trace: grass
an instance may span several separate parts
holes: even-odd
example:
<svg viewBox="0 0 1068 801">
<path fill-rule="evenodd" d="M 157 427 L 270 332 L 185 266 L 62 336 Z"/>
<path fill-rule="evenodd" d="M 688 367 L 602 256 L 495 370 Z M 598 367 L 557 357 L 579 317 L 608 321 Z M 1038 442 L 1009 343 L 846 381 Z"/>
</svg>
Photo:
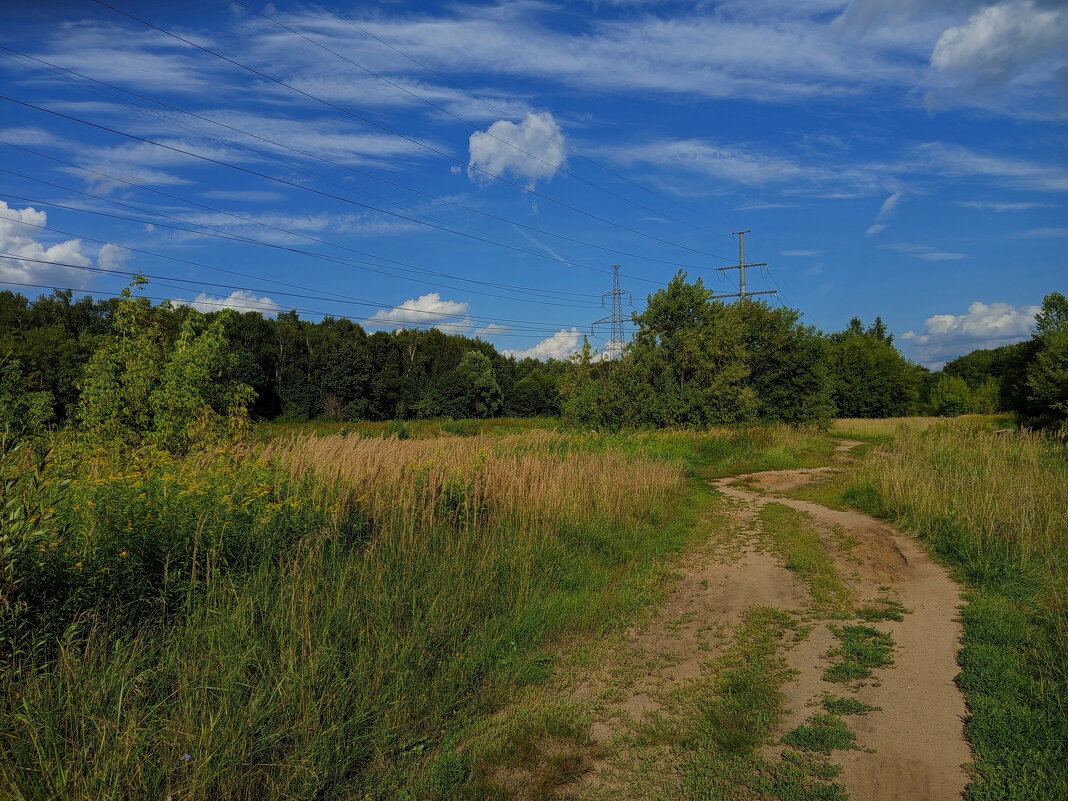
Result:
<svg viewBox="0 0 1068 801">
<path fill-rule="evenodd" d="M 856 734 L 834 713 L 818 713 L 809 717 L 805 723 L 786 734 L 782 739 L 783 743 L 804 751 L 813 751 L 828 755 L 834 750 L 850 750 L 856 748 Z"/>
<path fill-rule="evenodd" d="M 408 438 L 282 431 L 250 447 L 177 459 L 158 452 L 87 453 L 62 440 L 4 454 L 0 469 L 9 508 L 4 531 L 18 534 L 0 566 L 4 659 L 0 679 L 0 782 L 18 799 L 70 798 L 293 799 L 542 797 L 583 769 L 584 721 L 572 709 L 531 709 L 529 720 L 503 725 L 497 715 L 516 694 L 553 674 L 552 643 L 626 625 L 661 595 L 667 578 L 663 556 L 684 546 L 707 489 L 695 476 L 761 462 L 798 464 L 817 460 L 826 447 L 817 435 L 789 431 L 645 432 L 632 435 L 566 434 L 535 425 L 520 435 L 487 423 L 485 433 L 408 430 Z"/>
<path fill-rule="evenodd" d="M 984 418 L 938 422 L 921 431 L 901 431 L 890 444 L 872 453 L 845 484 L 843 498 L 859 508 L 888 519 L 922 539 L 966 585 L 960 684 L 970 708 L 965 730 L 977 758 L 967 796 L 971 801 L 1068 797 L 1068 583 L 1068 530 L 1063 519 L 1068 503 L 1068 461 L 1064 445 L 1030 433 L 990 430 L 1001 421 Z"/>
<path fill-rule="evenodd" d="M 771 502 L 761 508 L 759 515 L 762 530 L 782 557 L 786 568 L 794 573 L 809 589 L 812 611 L 819 616 L 841 617 L 848 616 L 852 601 L 852 593 L 840 578 L 832 560 L 828 555 L 813 522 L 811 515 L 782 504 Z"/>
<path fill-rule="evenodd" d="M 842 683 L 851 683 L 871 677 L 873 668 L 887 667 L 893 663 L 892 654 L 894 642 L 891 636 L 872 627 L 864 625 L 848 625 L 839 627 L 831 625 L 830 630 L 840 642 L 839 646 L 830 652 L 829 656 L 838 658 L 836 662 L 824 671 L 823 678 L 827 681 Z"/>
</svg>

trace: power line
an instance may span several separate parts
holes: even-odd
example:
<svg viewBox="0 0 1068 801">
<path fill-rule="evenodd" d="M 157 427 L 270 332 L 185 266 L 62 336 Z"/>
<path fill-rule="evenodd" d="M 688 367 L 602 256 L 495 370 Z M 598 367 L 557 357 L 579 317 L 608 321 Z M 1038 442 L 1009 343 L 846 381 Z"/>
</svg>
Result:
<svg viewBox="0 0 1068 801">
<path fill-rule="evenodd" d="M 175 281 L 202 286 L 252 292 L 272 292 L 276 294 L 305 299 L 334 301 L 334 299 L 317 296 L 251 287 L 164 276 L 154 276 L 144 273 L 78 265 L 73 263 L 33 258 L 16 254 L 0 252 L 0 258 L 10 261 L 34 263 L 67 268 L 93 273 L 117 275 L 132 277 L 139 275 L 156 279 L 161 283 L 157 285 L 188 291 L 189 287 L 163 283 Z M 483 317 L 463 313 L 449 316 L 461 316 L 473 322 L 494 323 L 508 323 L 521 330 L 538 333 L 556 332 L 560 327 L 576 327 L 566 324 L 559 326 L 538 321 Z M 435 318 L 435 323 L 439 323 L 442 313 L 405 306 L 391 306 L 388 302 L 354 299 L 345 301 L 351 305 L 364 306 L 380 309 L 384 306 L 393 311 L 415 314 L 426 315 Z M 300 310 L 309 313 L 336 316 L 328 312 L 305 310 Z M 263 311 L 262 304 L 254 308 Z M 373 320 L 368 324 L 376 324 Z"/>
<path fill-rule="evenodd" d="M 40 58 L 0 45 L 0 50 L 43 65 L 54 71 L 75 76 L 79 79 L 100 85 L 176 112 L 263 142 L 268 144 L 399 189 L 494 220 L 523 228 L 541 234 L 582 246 L 656 263 L 698 269 L 704 269 L 701 265 L 681 264 L 677 262 L 633 253 L 589 242 L 510 219 L 379 176 L 367 171 L 352 167 L 237 127 L 210 118 L 143 94 L 135 92 L 57 65 Z M 230 139 L 222 139 L 195 128 L 188 127 L 149 108 L 132 104 L 104 92 L 100 92 L 60 75 L 61 79 L 73 83 L 83 90 L 136 110 L 146 112 L 156 117 L 207 139 L 244 150 L 275 161 L 298 172 L 350 192 L 354 190 L 319 173 L 306 170 L 267 152 Z M 392 200 L 363 191 L 359 193 L 413 212 L 411 208 Z"/>
<path fill-rule="evenodd" d="M 318 189 L 300 184 L 216 159 L 187 150 L 128 133 L 106 126 L 0 94 L 0 99 L 40 111 L 171 151 L 271 181 L 279 184 L 350 204 L 362 208 L 378 212 L 449 233 L 539 258 L 552 260 L 603 272 L 608 271 L 534 251 L 474 234 L 469 234 L 402 214 L 390 211 Z"/>
<path fill-rule="evenodd" d="M 101 240 L 83 234 L 67 231 L 51 226 L 27 222 L 0 214 L 0 219 L 5 219 L 15 223 L 82 239 L 103 245 L 110 244 L 132 252 L 169 260 L 188 265 L 243 277 L 257 279 L 289 287 L 332 296 L 338 300 L 353 300 L 351 296 L 291 283 L 279 281 L 210 264 L 193 261 L 135 247 L 111 240 Z M 465 288 L 464 292 L 495 298 L 557 307 L 590 308 L 588 304 L 565 303 L 558 300 L 542 301 L 493 294 Z M 452 289 L 460 289 L 446 285 L 437 285 Z M 279 294 L 276 290 L 256 290 L 260 291 L 274 291 Z M 377 270 L 371 271 L 386 274 Z"/>
<path fill-rule="evenodd" d="M 395 136 L 493 179 L 550 202 L 603 223 L 655 241 L 705 256 L 720 259 L 729 258 L 696 249 L 649 234 L 579 208 L 498 175 L 477 167 L 433 146 L 369 119 L 346 108 L 316 96 L 219 53 L 100 0 L 92 0 L 96 3 L 165 35 L 222 60 L 238 68 L 283 87 L 304 97 L 324 105 L 371 126 Z"/>
<path fill-rule="evenodd" d="M 76 169 L 193 206 L 234 218 L 243 222 L 256 225 L 365 256 L 415 269 L 430 274 L 435 272 L 399 261 L 315 237 L 214 207 L 170 193 L 76 164 L 23 146 L 0 140 L 0 143 Z M 108 198 L 84 192 L 50 182 L 40 178 L 0 168 L 5 172 L 81 195 L 135 209 L 142 212 L 174 219 L 155 211 L 143 209 Z M 590 266 L 560 257 L 557 253 L 550 260 L 597 272 L 609 272 L 604 269 Z M 530 291 L 553 292 L 560 294 L 575 294 L 551 290 L 524 288 Z M 661 283 L 651 279 L 631 277 L 635 280 L 656 284 Z M 229 238 L 237 238 L 260 244 L 257 240 L 248 239 L 227 233 Z M 190 224 L 215 230 L 201 224 L 178 220 Z M 473 280 L 454 276 L 447 276 L 459 280 L 468 281 Z M 550 258 L 540 254 L 533 254 L 543 258 Z"/>
</svg>

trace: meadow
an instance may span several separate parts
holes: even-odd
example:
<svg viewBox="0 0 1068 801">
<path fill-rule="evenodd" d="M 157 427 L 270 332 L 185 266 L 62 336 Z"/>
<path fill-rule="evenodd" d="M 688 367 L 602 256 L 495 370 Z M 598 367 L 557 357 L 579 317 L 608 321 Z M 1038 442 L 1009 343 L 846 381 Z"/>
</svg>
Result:
<svg viewBox="0 0 1068 801">
<path fill-rule="evenodd" d="M 0 663 L 0 782 L 17 799 L 207 799 L 456 797 L 480 770 L 468 757 L 442 760 L 442 742 L 504 705 L 511 693 L 552 673 L 552 643 L 622 625 L 660 596 L 668 573 L 663 557 L 684 547 L 705 491 L 698 475 L 819 463 L 830 451 L 825 437 L 786 428 L 636 434 L 568 434 L 547 430 L 415 437 L 275 432 L 258 443 L 177 457 L 148 447 L 124 454 L 96 449 L 63 434 L 6 448 L 0 465 L 6 505 L 2 596 L 3 652 Z"/>
<path fill-rule="evenodd" d="M 832 481 L 799 491 L 824 502 L 861 508 L 918 536 L 967 588 L 960 683 L 969 704 L 968 737 L 977 756 L 969 800 L 1055 798 L 1068 791 L 1068 661 L 1068 549 L 1063 513 L 1068 506 L 1068 463 L 1063 446 L 1040 436 L 1000 430 L 1004 417 L 838 421 L 830 434 L 782 426 L 617 433 L 565 431 L 553 419 L 261 426 L 249 442 L 176 456 L 148 446 L 128 452 L 94 448 L 66 432 L 5 444 L 0 460 L 4 507 L 0 580 L 0 785 L 12 799 L 453 799 L 507 797 L 486 777 L 539 757 L 522 731 L 487 739 L 486 726 L 551 678 L 562 650 L 635 624 L 671 587 L 671 555 L 693 546 L 698 522 L 716 508 L 708 479 L 757 471 L 828 463 L 837 436 L 870 442 L 861 459 Z M 550 705 L 517 722 L 552 740 L 588 744 L 588 722 Z M 545 769 L 544 797 L 580 769 L 563 758 Z"/>
</svg>

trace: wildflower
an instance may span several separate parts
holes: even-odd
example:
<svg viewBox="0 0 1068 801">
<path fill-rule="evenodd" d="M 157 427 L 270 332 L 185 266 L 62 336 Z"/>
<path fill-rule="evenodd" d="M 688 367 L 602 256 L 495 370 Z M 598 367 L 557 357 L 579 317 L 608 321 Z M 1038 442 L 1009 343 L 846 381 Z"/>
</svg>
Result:
<svg viewBox="0 0 1068 801">
<path fill-rule="evenodd" d="M 79 569 L 83 567 L 83 561 L 79 561 L 75 563 L 74 568 Z"/>
<path fill-rule="evenodd" d="M 184 753 L 182 756 L 182 760 L 188 762 L 191 758 L 191 754 L 189 753 Z"/>
<path fill-rule="evenodd" d="M 128 551 L 123 550 L 119 554 L 120 557 L 124 558 L 128 556 Z"/>
</svg>

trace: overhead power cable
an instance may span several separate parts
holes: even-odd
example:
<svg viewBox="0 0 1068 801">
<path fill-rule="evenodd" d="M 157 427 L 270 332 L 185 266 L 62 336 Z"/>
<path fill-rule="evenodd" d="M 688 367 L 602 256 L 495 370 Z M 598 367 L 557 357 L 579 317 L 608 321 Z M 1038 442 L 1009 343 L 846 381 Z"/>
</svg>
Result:
<svg viewBox="0 0 1068 801">
<path fill-rule="evenodd" d="M 357 249 L 224 210 L 158 189 L 133 182 L 101 171 L 88 168 L 24 146 L 1 140 L 0 143 L 96 176 L 103 177 L 113 181 L 235 219 L 245 223 L 259 226 L 300 238 L 429 274 L 436 274 L 463 281 L 474 280 L 434 271 Z M 133 206 L 108 198 L 56 184 L 32 175 L 28 175 L 0 168 L 0 170 L 30 180 L 95 199 L 134 209 L 138 211 L 217 231 L 209 226 L 163 215 L 158 212 Z M 550 260 L 597 272 L 611 272 L 606 270 L 570 260 L 556 255 Z M 558 291 L 498 284 L 499 287 L 507 287 L 517 291 L 524 291 L 561 294 L 578 294 Z M 226 232 L 228 238 L 242 239 L 259 244 L 266 244 L 259 241 Z M 626 276 L 634 280 L 661 285 L 657 281 L 636 276 Z"/>
<path fill-rule="evenodd" d="M 388 179 L 358 168 L 335 161 L 188 110 L 140 93 L 132 91 L 57 65 L 43 59 L 0 45 L 0 50 L 42 65 L 58 73 L 63 73 L 145 101 L 204 122 L 300 155 L 308 159 L 326 164 L 458 209 L 574 244 L 636 259 L 678 267 L 705 269 L 702 265 L 686 264 L 639 254 L 589 242 L 495 214 Z M 350 193 L 353 189 L 326 176 L 300 167 L 273 154 L 230 139 L 223 139 L 185 125 L 152 109 L 137 105 L 82 85 L 60 74 L 61 79 L 66 80 L 84 90 L 134 109 L 152 114 L 168 123 L 215 142 L 231 147 L 236 147 L 277 162 L 304 175 L 318 179 Z M 362 194 L 413 212 L 411 208 L 388 199 L 368 193 L 364 190 Z M 382 213 L 392 213 L 377 208 Z"/>
<path fill-rule="evenodd" d="M 170 284 L 162 282 L 179 282 L 201 286 L 251 292 L 265 292 L 304 299 L 335 301 L 321 296 L 286 292 L 255 287 L 242 286 L 163 276 L 153 276 L 149 274 L 80 265 L 52 260 L 38 259 L 10 253 L 0 252 L 0 258 L 10 261 L 42 264 L 101 274 L 109 274 L 130 277 L 139 275 L 159 280 L 158 285 L 188 291 L 189 287 Z M 470 315 L 465 312 L 448 316 L 461 317 L 472 322 L 493 323 L 507 323 L 510 327 L 536 333 L 556 332 L 560 327 L 578 327 L 565 324 L 559 326 L 539 321 L 521 320 Z M 402 305 L 394 306 L 386 302 L 361 299 L 344 301 L 351 305 L 363 306 L 408 314 L 425 315 L 434 319 L 435 323 L 444 323 L 441 312 L 430 311 Z M 303 310 L 309 313 L 336 316 L 328 312 Z M 262 311 L 263 307 L 261 303 L 257 308 Z M 397 321 L 382 321 L 389 324 Z"/>
<path fill-rule="evenodd" d="M 308 99 L 324 105 L 373 127 L 386 132 L 474 171 L 547 201 L 606 224 L 648 239 L 708 257 L 729 261 L 731 258 L 700 250 L 649 234 L 595 214 L 473 165 L 431 145 L 409 136 L 329 101 L 318 97 L 282 80 L 241 63 L 205 46 L 201 45 L 101 0 L 92 0 L 96 3 L 167 36 L 266 80 L 283 87 Z"/>
<path fill-rule="evenodd" d="M 348 295 L 281 281 L 214 265 L 185 259 L 135 247 L 113 240 L 103 240 L 82 234 L 68 231 L 51 226 L 33 223 L 0 214 L 0 219 L 6 219 L 11 222 L 85 240 L 103 245 L 110 244 L 132 252 L 168 260 L 187 265 L 253 279 L 262 280 L 284 286 L 332 296 L 324 299 L 344 301 L 355 299 Z M 429 284 L 488 297 L 557 307 L 584 308 L 593 309 L 597 307 L 592 304 L 565 303 L 559 300 L 540 300 L 500 295 L 469 289 L 437 284 Z M 385 271 L 370 269 L 358 265 L 357 269 L 368 269 L 372 272 L 388 275 Z M 279 291 L 275 290 L 256 290 L 261 291 Z"/>
<path fill-rule="evenodd" d="M 589 269 L 605 272 L 602 268 L 595 268 L 576 262 L 491 239 L 485 236 L 467 233 L 367 204 L 345 197 L 254 170 L 143 137 L 128 133 L 106 126 L 1 94 L 0 99 L 50 114 L 164 149 L 271 181 L 286 186 L 352 205 L 481 242 L 550 261 L 562 262 Z"/>
</svg>

